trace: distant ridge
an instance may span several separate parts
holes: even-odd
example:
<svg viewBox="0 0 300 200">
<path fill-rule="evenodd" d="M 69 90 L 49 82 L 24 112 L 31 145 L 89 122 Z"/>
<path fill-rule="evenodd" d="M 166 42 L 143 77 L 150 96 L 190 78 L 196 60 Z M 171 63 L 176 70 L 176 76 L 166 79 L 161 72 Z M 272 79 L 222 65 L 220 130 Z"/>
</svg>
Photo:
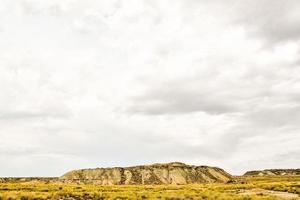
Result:
<svg viewBox="0 0 300 200">
<path fill-rule="evenodd" d="M 285 176 L 291 176 L 300 175 L 300 169 L 267 169 L 263 170 L 249 171 L 244 174 L 244 176 L 274 176 L 278 175 Z"/>
<path fill-rule="evenodd" d="M 36 181 L 43 182 L 54 182 L 59 181 L 58 177 L 0 177 L 0 183 L 5 183 L 9 182 L 13 183 L 28 182 Z"/>
<path fill-rule="evenodd" d="M 222 182 L 224 183 L 230 181 L 233 177 L 222 169 L 217 167 L 201 166 L 188 165 L 184 163 L 178 162 L 173 162 L 169 163 L 157 163 L 150 165 L 144 165 L 128 167 L 97 168 L 93 169 L 88 169 L 74 170 L 67 173 L 60 177 L 60 180 L 64 182 L 79 182 L 92 183 L 104 185 L 117 185 L 158 184 L 184 184 L 201 183 Z"/>
</svg>

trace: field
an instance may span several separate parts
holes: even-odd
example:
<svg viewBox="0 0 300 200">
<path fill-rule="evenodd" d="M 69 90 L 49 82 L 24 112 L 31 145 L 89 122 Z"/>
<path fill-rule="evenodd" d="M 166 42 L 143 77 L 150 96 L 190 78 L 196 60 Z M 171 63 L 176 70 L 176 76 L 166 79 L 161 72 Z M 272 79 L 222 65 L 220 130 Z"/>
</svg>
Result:
<svg viewBox="0 0 300 200">
<path fill-rule="evenodd" d="M 230 200 L 237 199 L 244 200 L 259 199 L 266 200 L 289 199 L 300 199 L 300 176 L 286 177 L 275 176 L 273 177 L 238 177 L 238 183 L 232 183 L 222 184 L 218 183 L 190 185 L 168 185 L 126 186 L 104 186 L 88 184 L 73 184 L 51 183 L 45 183 L 34 181 L 19 183 L 0 183 L 0 200 L 8 200 L 19 199 L 23 200 L 54 199 L 67 199 L 71 200 L 80 199 L 160 199 L 178 200 L 181 199 Z"/>
</svg>

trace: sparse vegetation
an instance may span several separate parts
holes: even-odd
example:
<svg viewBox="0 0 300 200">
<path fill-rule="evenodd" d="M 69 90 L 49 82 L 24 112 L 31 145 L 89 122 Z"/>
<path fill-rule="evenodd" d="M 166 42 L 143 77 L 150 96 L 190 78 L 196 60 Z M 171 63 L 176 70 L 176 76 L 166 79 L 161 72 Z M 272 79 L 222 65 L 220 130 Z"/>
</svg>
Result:
<svg viewBox="0 0 300 200">
<path fill-rule="evenodd" d="M 238 177 L 238 183 L 219 183 L 203 184 L 181 185 L 133 185 L 104 186 L 89 184 L 75 184 L 49 183 L 32 181 L 19 183 L 0 183 L 0 200 L 15 200 L 13 199 L 28 200 L 57 199 L 79 200 L 80 199 L 94 199 L 98 200 L 107 199 L 155 199 L 176 200 L 185 199 L 216 200 L 255 200 L 259 199 L 266 200 L 273 200 L 284 199 L 284 196 L 276 196 L 276 193 L 269 193 L 263 191 L 280 191 L 293 195 L 292 197 L 286 196 L 289 199 L 299 199 L 300 183 L 300 176 L 283 176 L 278 176 L 274 177 Z M 258 191 L 256 192 L 247 192 L 249 191 Z"/>
</svg>

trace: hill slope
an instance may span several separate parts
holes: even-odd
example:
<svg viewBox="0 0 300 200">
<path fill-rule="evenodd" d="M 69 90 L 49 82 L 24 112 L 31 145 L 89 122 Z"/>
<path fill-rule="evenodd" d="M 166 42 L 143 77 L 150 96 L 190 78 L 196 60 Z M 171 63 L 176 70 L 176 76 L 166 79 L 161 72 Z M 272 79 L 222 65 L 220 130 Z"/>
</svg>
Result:
<svg viewBox="0 0 300 200">
<path fill-rule="evenodd" d="M 173 162 L 174 163 L 148 165 L 129 167 L 101 168 L 91 169 L 87 169 L 75 170 L 67 173 L 60 177 L 60 180 L 66 182 L 82 182 L 95 183 L 103 185 L 125 185 L 148 184 L 185 184 L 198 183 L 221 182 L 228 182 L 233 177 L 222 169 L 216 167 L 187 165 L 183 163 Z"/>
<path fill-rule="evenodd" d="M 274 175 L 289 176 L 300 175 L 300 169 L 267 169 L 265 170 L 249 171 L 244 174 L 244 176 L 274 176 Z"/>
</svg>

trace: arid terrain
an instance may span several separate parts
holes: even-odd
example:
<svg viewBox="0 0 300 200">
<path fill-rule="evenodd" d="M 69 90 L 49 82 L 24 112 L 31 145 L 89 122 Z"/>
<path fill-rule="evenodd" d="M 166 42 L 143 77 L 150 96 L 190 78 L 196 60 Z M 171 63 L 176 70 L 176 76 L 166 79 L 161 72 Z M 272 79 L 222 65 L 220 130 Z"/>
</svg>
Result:
<svg viewBox="0 0 300 200">
<path fill-rule="evenodd" d="M 248 176 L 250 175 L 255 176 L 259 175 L 257 176 L 263 176 L 267 175 L 271 176 L 276 175 L 289 176 L 300 175 L 300 169 L 265 169 L 267 170 L 253 171 L 249 171 L 244 174 L 244 175 Z"/>
<path fill-rule="evenodd" d="M 147 165 L 128 167 L 123 168 L 119 167 L 111 168 L 103 168 L 89 169 L 75 170 L 67 173 L 60 177 L 60 181 L 69 182 L 78 182 L 93 183 L 103 185 L 148 185 L 167 184 L 180 185 L 185 184 L 208 183 L 218 182 L 223 183 L 230 181 L 233 177 L 222 169 L 216 167 L 187 165 L 183 163 L 177 162 L 171 162 L 173 163 Z"/>
<path fill-rule="evenodd" d="M 300 0 L 0 0 L 0 200 L 129 200 L 142 199 L 157 200 L 300 200 Z"/>
<path fill-rule="evenodd" d="M 300 200 L 300 175 L 287 173 L 294 170 L 286 170 L 282 169 L 280 174 L 276 173 L 272 174 L 262 173 L 258 171 L 245 173 L 243 176 L 233 176 L 219 168 L 204 166 L 193 166 L 182 163 L 174 162 L 174 163 L 139 166 L 123 168 L 119 167 L 115 168 L 104 168 L 76 170 L 67 173 L 60 177 L 46 178 L 0 178 L 0 200 L 7 200 L 20 199 L 22 200 L 63 199 L 73 200 L 96 199 L 169 199 L 178 200 L 183 199 L 218 200 L 252 200 L 260 199 L 265 200 Z"/>
</svg>

